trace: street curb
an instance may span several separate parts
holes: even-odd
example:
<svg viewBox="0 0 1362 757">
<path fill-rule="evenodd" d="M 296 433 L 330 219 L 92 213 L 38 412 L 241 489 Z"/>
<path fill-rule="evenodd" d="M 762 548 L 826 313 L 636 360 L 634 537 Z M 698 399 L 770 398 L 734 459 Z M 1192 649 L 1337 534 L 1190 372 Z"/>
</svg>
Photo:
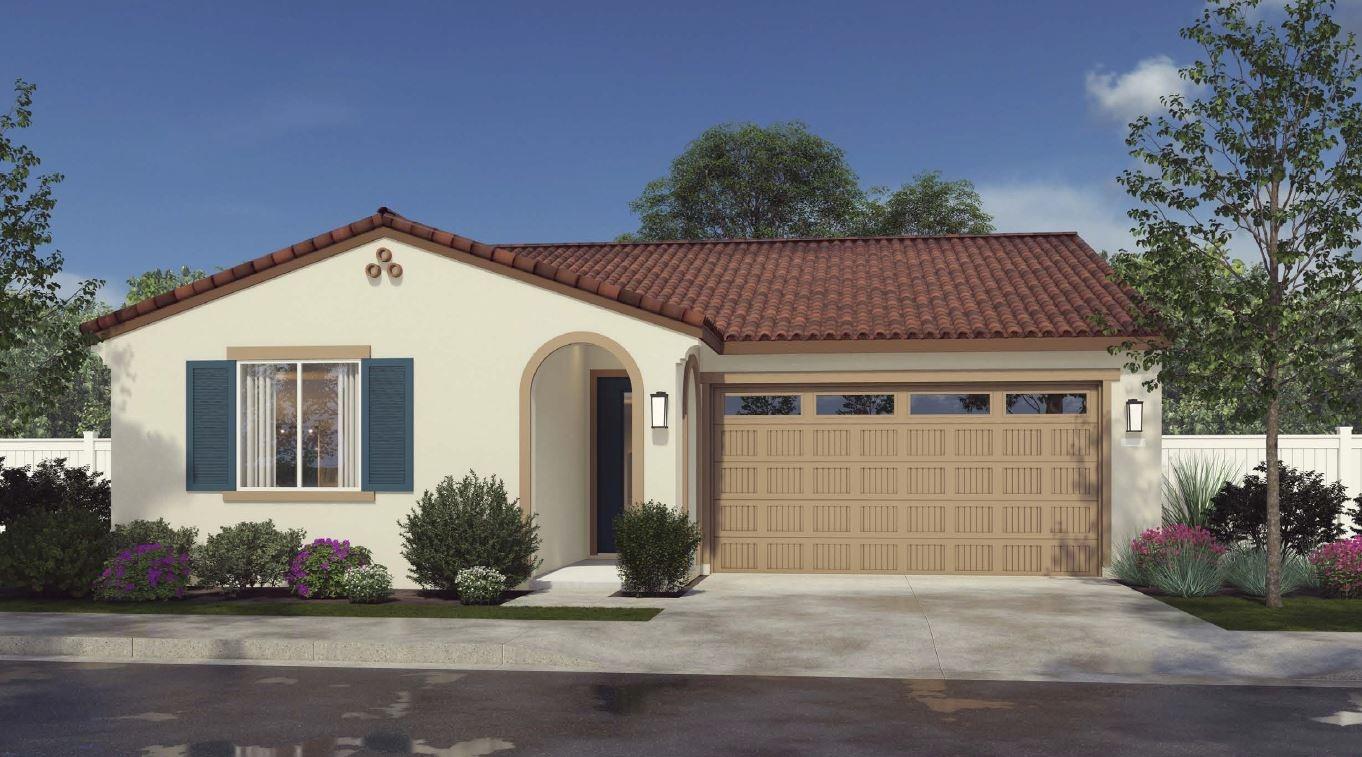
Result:
<svg viewBox="0 0 1362 757">
<path fill-rule="evenodd" d="M 0 656 L 25 657 L 65 657 L 154 662 L 185 660 L 227 660 L 273 662 L 368 663 L 460 665 L 482 667 L 529 664 L 568 669 L 593 669 L 598 666 L 590 661 L 549 651 L 499 643 L 429 642 L 407 644 L 397 643 L 280 639 L 194 639 L 127 637 L 9 635 L 0 637 Z"/>
</svg>

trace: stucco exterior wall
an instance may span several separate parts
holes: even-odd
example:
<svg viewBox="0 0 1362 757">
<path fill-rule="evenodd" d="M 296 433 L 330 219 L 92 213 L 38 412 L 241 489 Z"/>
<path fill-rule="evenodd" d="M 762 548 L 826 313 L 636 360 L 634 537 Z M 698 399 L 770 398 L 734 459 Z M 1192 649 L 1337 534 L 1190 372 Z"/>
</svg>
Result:
<svg viewBox="0 0 1362 757">
<path fill-rule="evenodd" d="M 1125 544 L 1142 530 L 1161 523 L 1160 489 L 1161 390 L 1149 392 L 1141 385 L 1148 375 L 1123 372 L 1120 381 L 1111 383 L 1112 523 L 1110 543 L 1114 547 Z M 1103 369 L 1121 369 L 1125 360 L 1102 351 L 1016 351 L 985 353 L 933 352 L 854 354 L 757 355 L 720 355 L 705 346 L 698 351 L 702 372 L 908 371 Z M 1139 434 L 1125 434 L 1125 402 L 1132 398 L 1144 401 L 1144 431 Z"/>
<path fill-rule="evenodd" d="M 513 496 L 519 496 L 519 387 L 523 371 L 536 349 L 566 332 L 598 332 L 623 346 L 640 368 L 644 384 L 635 395 L 661 390 L 678 397 L 677 364 L 698 340 L 684 334 L 387 238 L 344 252 L 114 338 L 101 345 L 101 353 L 112 369 L 113 511 L 115 521 L 163 517 L 177 526 L 197 526 L 202 538 L 230 523 L 271 518 L 281 527 L 304 527 L 311 537 L 347 538 L 371 548 L 377 561 L 389 566 L 399 586 L 409 586 L 396 521 L 410 510 L 417 496 L 446 475 L 460 475 L 470 469 L 502 477 Z M 223 359 L 229 346 L 371 345 L 373 356 L 414 358 L 414 493 L 378 493 L 374 503 L 226 503 L 220 494 L 185 491 L 185 361 Z M 675 435 L 671 431 L 645 432 L 645 497 L 675 502 L 678 476 Z M 557 387 L 541 398 L 541 419 L 551 427 L 569 428 L 585 416 L 585 379 L 582 384 Z M 405 270 L 402 279 L 368 279 L 363 272 L 378 247 L 388 247 Z M 586 453 L 575 439 L 571 449 L 557 449 L 563 467 Z M 564 557 L 576 535 L 567 535 L 546 546 Z M 581 351 L 583 366 L 592 362 L 589 351 Z M 549 367 L 558 374 L 569 370 L 566 364 Z"/>
</svg>

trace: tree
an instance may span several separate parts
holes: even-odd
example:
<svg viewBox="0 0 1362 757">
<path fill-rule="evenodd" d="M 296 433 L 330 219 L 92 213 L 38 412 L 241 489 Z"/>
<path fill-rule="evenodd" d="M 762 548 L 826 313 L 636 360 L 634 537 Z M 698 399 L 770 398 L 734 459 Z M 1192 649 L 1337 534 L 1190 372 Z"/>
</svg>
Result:
<svg viewBox="0 0 1362 757">
<path fill-rule="evenodd" d="M 0 437 L 30 437 L 34 438 L 75 437 L 88 430 L 102 436 L 110 435 L 110 372 L 96 352 L 86 349 L 67 375 L 62 387 L 38 399 L 25 392 L 13 392 L 0 396 Z M 54 349 L 61 349 L 64 335 L 77 332 L 81 323 L 104 314 L 108 309 L 98 302 L 68 306 L 56 311 L 35 329 L 37 337 L 16 348 L 0 352 L 0 370 L 14 376 L 21 385 L 48 368 Z"/>
<path fill-rule="evenodd" d="M 32 416 L 67 385 L 70 377 L 85 358 L 88 341 L 77 329 L 58 326 L 63 312 L 92 308 L 99 280 L 80 281 L 64 295 L 58 277 L 64 262 L 60 251 L 42 252 L 53 241 L 50 232 L 51 214 L 56 202 L 52 190 L 62 179 L 61 174 L 32 175 L 42 161 L 27 147 L 14 141 L 15 132 L 31 126 L 33 85 L 20 80 L 15 82 L 15 107 L 0 116 L 0 356 L 30 347 L 40 347 L 37 361 L 0 360 L 0 396 L 4 415 L 24 419 Z"/>
<path fill-rule="evenodd" d="M 893 193 L 878 187 L 871 190 L 859 233 L 868 236 L 972 234 L 985 234 L 995 231 L 991 216 L 984 210 L 981 198 L 969 180 L 944 181 L 939 171 L 923 172 Z"/>
<path fill-rule="evenodd" d="M 128 291 L 124 305 L 131 305 L 173 290 L 210 275 L 204 271 L 183 265 L 177 270 L 155 268 L 127 279 Z"/>
<path fill-rule="evenodd" d="M 1262 421 L 1266 433 L 1265 510 L 1269 607 L 1281 607 L 1281 546 L 1279 437 L 1286 397 L 1311 395 L 1327 405 L 1362 364 L 1357 331 L 1362 308 L 1357 250 L 1362 203 L 1362 110 L 1355 91 L 1359 75 L 1354 42 L 1331 18 L 1332 1 L 1300 0 L 1287 4 L 1279 27 L 1257 15 L 1257 0 L 1214 0 L 1181 35 L 1201 47 L 1202 58 L 1180 72 L 1194 94 L 1163 98 L 1165 114 L 1133 121 L 1127 142 L 1141 167 L 1126 171 L 1119 180 L 1140 205 L 1130 213 L 1142 254 L 1122 253 L 1112 261 L 1119 276 L 1144 298 L 1141 325 L 1162 337 L 1124 345 L 1131 369 L 1163 370 L 1149 388 L 1163 381 L 1176 384 L 1183 396 L 1208 402 L 1236 396 Z M 1251 247 L 1252 264 L 1236 259 L 1231 251 L 1237 241 Z"/>
<path fill-rule="evenodd" d="M 706 130 L 672 162 L 668 176 L 650 182 L 630 207 L 642 220 L 635 238 L 647 240 L 825 236 L 843 233 L 856 217 L 863 195 L 840 147 L 810 132 L 803 123 L 789 122 L 762 127 L 751 123 L 717 125 Z"/>
</svg>

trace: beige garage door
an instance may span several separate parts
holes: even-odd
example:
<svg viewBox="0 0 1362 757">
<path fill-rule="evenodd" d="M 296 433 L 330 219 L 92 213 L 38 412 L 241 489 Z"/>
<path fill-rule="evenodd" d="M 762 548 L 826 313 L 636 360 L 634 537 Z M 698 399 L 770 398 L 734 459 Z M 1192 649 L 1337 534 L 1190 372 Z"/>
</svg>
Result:
<svg viewBox="0 0 1362 757">
<path fill-rule="evenodd" d="M 712 485 L 717 526 L 714 563 L 720 571 L 937 573 L 1091 575 L 1100 570 L 1100 401 L 1097 387 L 974 386 L 807 389 L 715 389 Z"/>
</svg>

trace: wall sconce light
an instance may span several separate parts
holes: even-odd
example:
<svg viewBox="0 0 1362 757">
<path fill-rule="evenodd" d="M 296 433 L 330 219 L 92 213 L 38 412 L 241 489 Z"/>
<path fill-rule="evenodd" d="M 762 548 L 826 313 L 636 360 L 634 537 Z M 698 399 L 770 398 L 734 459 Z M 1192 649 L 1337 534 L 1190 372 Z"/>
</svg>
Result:
<svg viewBox="0 0 1362 757">
<path fill-rule="evenodd" d="M 657 392 L 650 395 L 651 405 L 651 427 L 654 429 L 666 429 L 668 422 L 668 395 L 664 392 Z"/>
<path fill-rule="evenodd" d="M 1126 431 L 1129 433 L 1141 433 L 1143 429 L 1143 402 L 1138 399 L 1129 399 L 1126 404 Z"/>
</svg>

